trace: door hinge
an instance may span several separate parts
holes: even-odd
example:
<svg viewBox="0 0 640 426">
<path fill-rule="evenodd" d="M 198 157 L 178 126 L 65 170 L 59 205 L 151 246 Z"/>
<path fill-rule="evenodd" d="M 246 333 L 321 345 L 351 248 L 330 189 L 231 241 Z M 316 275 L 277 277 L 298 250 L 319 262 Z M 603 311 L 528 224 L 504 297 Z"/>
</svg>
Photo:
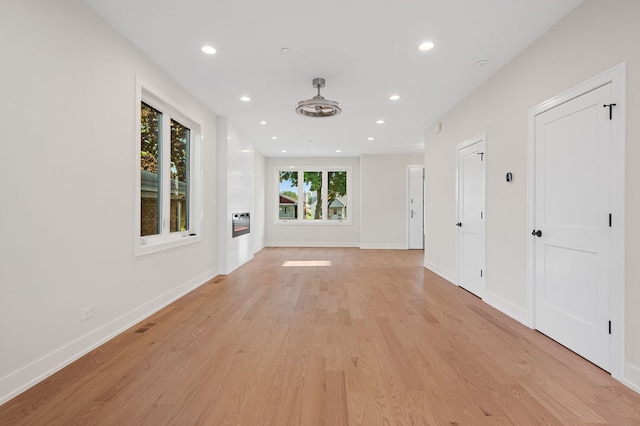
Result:
<svg viewBox="0 0 640 426">
<path fill-rule="evenodd" d="M 483 152 L 479 152 L 476 154 L 480 155 L 481 162 L 482 160 L 483 162 L 483 158 L 485 153 Z"/>
<path fill-rule="evenodd" d="M 483 271 L 481 268 L 480 272 L 480 276 L 482 279 L 483 275 Z"/>
<path fill-rule="evenodd" d="M 612 333 L 612 324 L 610 320 L 608 323 L 608 329 L 610 336 Z"/>
<path fill-rule="evenodd" d="M 609 227 L 612 227 L 612 215 L 610 212 L 609 217 Z"/>
<path fill-rule="evenodd" d="M 609 110 L 609 119 L 612 120 L 612 115 L 613 107 L 617 105 L 614 103 L 610 103 L 612 104 L 604 104 L 603 107 L 607 108 L 608 106 Z"/>
<path fill-rule="evenodd" d="M 480 219 L 483 219 L 483 213 L 481 210 L 480 215 Z"/>
</svg>

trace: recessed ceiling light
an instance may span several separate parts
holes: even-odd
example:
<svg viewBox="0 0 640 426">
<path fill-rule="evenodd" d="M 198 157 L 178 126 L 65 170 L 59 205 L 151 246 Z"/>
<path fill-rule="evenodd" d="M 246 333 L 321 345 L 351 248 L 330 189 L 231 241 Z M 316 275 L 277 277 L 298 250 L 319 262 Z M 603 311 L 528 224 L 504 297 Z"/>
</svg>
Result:
<svg viewBox="0 0 640 426">
<path fill-rule="evenodd" d="M 291 49 L 287 47 L 283 47 L 280 49 L 281 53 L 286 54 L 287 54 L 291 53 Z"/>
<path fill-rule="evenodd" d="M 374 137 L 368 137 L 367 140 L 369 141 L 373 141 L 374 139 Z"/>
<path fill-rule="evenodd" d="M 396 94 L 392 95 L 388 98 L 392 101 L 396 101 L 400 99 L 400 96 Z"/>
<path fill-rule="evenodd" d="M 211 55 L 215 54 L 218 51 L 212 46 L 208 45 L 204 45 L 201 49 L 204 53 Z"/>
<path fill-rule="evenodd" d="M 341 153 L 342 151 L 339 149 L 334 152 L 338 153 Z"/>
<path fill-rule="evenodd" d="M 423 43 L 419 45 L 419 50 L 422 51 L 427 51 L 433 49 L 434 45 L 434 43 L 430 42 L 423 42 Z"/>
<path fill-rule="evenodd" d="M 244 102 L 247 102 L 251 101 L 251 98 L 247 96 L 243 96 L 239 98 L 241 99 L 240 100 Z"/>
<path fill-rule="evenodd" d="M 259 123 L 262 125 L 266 125 L 268 123 L 264 120 L 263 120 Z"/>
<path fill-rule="evenodd" d="M 283 150 L 280 152 L 285 153 L 287 152 L 287 150 Z"/>
<path fill-rule="evenodd" d="M 277 137 L 276 136 L 272 136 L 272 140 L 277 140 Z"/>
<path fill-rule="evenodd" d="M 384 120 L 378 120 L 377 119 L 376 124 L 383 124 L 385 123 Z"/>
</svg>

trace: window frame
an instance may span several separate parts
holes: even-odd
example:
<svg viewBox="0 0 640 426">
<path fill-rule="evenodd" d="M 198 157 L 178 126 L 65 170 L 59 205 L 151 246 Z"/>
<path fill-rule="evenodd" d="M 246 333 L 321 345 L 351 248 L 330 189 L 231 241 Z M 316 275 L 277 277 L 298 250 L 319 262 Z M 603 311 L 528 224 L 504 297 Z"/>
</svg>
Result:
<svg viewBox="0 0 640 426">
<path fill-rule="evenodd" d="M 279 202 L 275 201 L 274 214 L 274 224 L 284 226 L 293 226 L 297 225 L 310 226 L 329 226 L 333 225 L 338 226 L 352 225 L 353 220 L 352 215 L 353 207 L 351 206 L 352 200 L 352 167 L 339 165 L 331 166 L 298 166 L 274 166 L 274 184 L 275 190 L 274 199 L 279 201 L 280 189 L 280 172 L 298 172 L 298 217 L 290 219 L 280 219 L 279 214 Z M 322 219 L 304 219 L 304 214 L 300 204 L 304 199 L 304 184 L 301 184 L 300 176 L 304 176 L 304 172 L 321 172 L 323 185 L 321 191 L 323 207 L 322 215 Z M 346 195 L 347 219 L 329 219 L 328 194 L 328 172 L 347 172 L 346 187 L 347 193 Z"/>
<path fill-rule="evenodd" d="M 135 197 L 134 256 L 140 256 L 150 254 L 201 241 L 201 211 L 202 201 L 200 164 L 200 148 L 202 136 L 202 127 L 199 121 L 195 119 L 174 101 L 155 87 L 136 76 L 135 167 L 136 185 Z M 142 207 L 141 194 L 142 189 L 141 168 L 141 116 L 142 102 L 161 112 L 163 123 L 159 152 L 161 152 L 160 177 L 160 234 L 141 236 L 141 211 Z M 170 176 L 169 172 L 171 157 L 171 119 L 190 129 L 189 145 L 188 184 L 188 216 L 187 221 L 189 228 L 184 231 L 170 232 L 170 204 L 171 200 L 170 187 Z"/>
</svg>

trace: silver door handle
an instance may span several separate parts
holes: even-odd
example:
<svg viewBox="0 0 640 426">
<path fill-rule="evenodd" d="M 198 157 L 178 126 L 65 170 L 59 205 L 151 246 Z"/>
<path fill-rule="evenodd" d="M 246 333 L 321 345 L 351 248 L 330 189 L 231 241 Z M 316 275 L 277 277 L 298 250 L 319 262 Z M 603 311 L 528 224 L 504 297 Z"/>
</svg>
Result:
<svg viewBox="0 0 640 426">
<path fill-rule="evenodd" d="M 414 212 L 414 211 L 412 208 L 410 214 L 411 214 L 410 218 L 413 218 Z"/>
</svg>

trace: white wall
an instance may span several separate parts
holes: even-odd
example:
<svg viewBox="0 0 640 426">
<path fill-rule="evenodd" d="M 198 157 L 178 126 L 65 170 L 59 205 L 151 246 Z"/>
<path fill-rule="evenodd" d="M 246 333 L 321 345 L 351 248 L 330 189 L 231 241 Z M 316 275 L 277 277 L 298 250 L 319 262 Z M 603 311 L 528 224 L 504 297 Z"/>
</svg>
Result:
<svg viewBox="0 0 640 426">
<path fill-rule="evenodd" d="M 422 165 L 424 160 L 422 155 L 397 154 L 399 155 L 364 155 L 360 157 L 361 175 L 361 221 L 360 248 L 391 249 L 408 249 L 407 234 L 407 224 L 408 188 L 407 167 L 411 165 Z"/>
<path fill-rule="evenodd" d="M 0 403 L 193 288 L 217 274 L 215 216 L 216 117 L 175 82 L 77 0 L 5 0 L 0 3 L 0 50 L 3 54 L 0 75 L 1 158 L 0 179 L 4 188 L 0 211 Z M 202 124 L 203 222 L 200 242 L 158 253 L 134 258 L 136 181 L 136 73 L 159 89 Z M 81 322 L 81 309 L 93 305 L 95 317 Z"/>
<path fill-rule="evenodd" d="M 219 269 L 221 273 L 227 274 L 253 258 L 256 246 L 263 240 L 263 218 L 256 213 L 254 205 L 255 200 L 254 185 L 255 176 L 254 169 L 256 162 L 259 166 L 261 154 L 255 152 L 252 143 L 234 128 L 228 124 L 226 117 L 219 117 L 218 122 L 218 206 L 219 254 Z M 251 219 L 251 233 L 232 237 L 232 218 L 233 214 L 249 212 Z"/>
<path fill-rule="evenodd" d="M 527 206 L 527 113 L 529 109 L 623 62 L 627 62 L 626 227 L 626 361 L 624 381 L 640 390 L 640 309 L 640 265 L 637 261 L 640 256 L 640 169 L 635 165 L 640 159 L 640 122 L 634 118 L 640 116 L 640 27 L 637 20 L 640 15 L 640 2 L 633 0 L 614 0 L 610 1 L 586 0 L 583 4 L 533 44 L 481 87 L 442 118 L 442 132 L 437 135 L 435 126 L 426 132 L 426 238 L 425 265 L 446 276 L 455 274 L 455 145 L 483 131 L 487 131 L 487 294 L 492 303 L 514 316 L 524 319 L 527 305 L 526 280 L 527 241 L 530 237 L 526 222 Z M 505 182 L 504 176 L 507 171 L 513 172 L 514 180 L 510 185 Z"/>
<path fill-rule="evenodd" d="M 265 233 L 266 246 L 337 246 L 358 247 L 360 239 L 360 163 L 358 158 L 346 157 L 328 158 L 267 158 L 265 173 L 266 214 Z M 274 169 L 278 167 L 289 168 L 290 166 L 299 167 L 311 166 L 328 167 L 351 167 L 351 189 L 348 210 L 351 220 L 350 224 L 343 223 L 327 224 L 308 223 L 298 224 L 289 223 L 283 224 L 278 221 L 278 177 Z"/>
<path fill-rule="evenodd" d="M 254 196 L 254 215 L 251 222 L 253 237 L 253 252 L 255 253 L 265 247 L 265 205 L 266 199 L 265 194 L 266 188 L 265 181 L 266 159 L 260 152 L 254 150 L 254 180 L 253 184 Z"/>
</svg>

